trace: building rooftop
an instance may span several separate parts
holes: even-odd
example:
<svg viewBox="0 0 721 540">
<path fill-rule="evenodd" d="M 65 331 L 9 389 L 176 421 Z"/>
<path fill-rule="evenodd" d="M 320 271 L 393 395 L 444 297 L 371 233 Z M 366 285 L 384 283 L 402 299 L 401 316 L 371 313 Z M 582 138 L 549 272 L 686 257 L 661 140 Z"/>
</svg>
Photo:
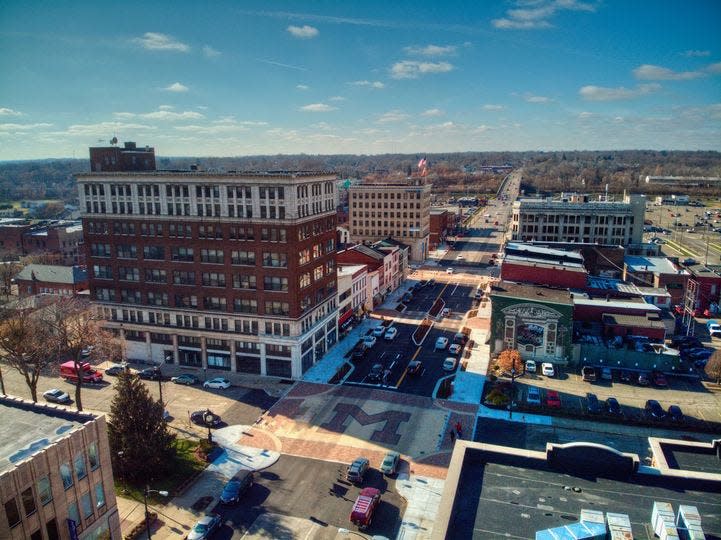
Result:
<svg viewBox="0 0 721 540">
<path fill-rule="evenodd" d="M 0 398 L 0 416 L 4 419 L 0 424 L 0 472 L 10 469 L 17 463 L 42 450 L 71 431 L 80 427 L 94 418 L 91 414 L 73 412 L 64 408 L 48 405 L 36 404 L 16 398 L 4 396 Z"/>
<path fill-rule="evenodd" d="M 552 259 L 562 262 L 574 262 L 578 264 L 583 264 L 583 256 L 578 252 L 549 248 L 527 243 L 508 242 L 504 250 L 506 254 L 510 254 L 522 256 L 542 258 L 547 260 Z"/>
<path fill-rule="evenodd" d="M 668 258 L 663 257 L 626 256 L 623 261 L 630 272 L 651 272 L 655 274 L 681 274 L 685 272 L 684 270 L 675 266 Z"/>
<path fill-rule="evenodd" d="M 504 264 L 508 263 L 519 264 L 536 267 L 551 268 L 561 268 L 565 271 L 573 271 L 586 273 L 586 269 L 582 264 L 573 262 L 567 262 L 539 259 L 540 258 L 518 256 L 514 255 L 506 255 L 503 260 Z"/>
<path fill-rule="evenodd" d="M 88 274 L 87 270 L 78 266 L 67 266 L 51 265 L 29 264 L 15 276 L 16 280 L 35 280 L 43 282 L 47 282 L 69 284 L 74 284 L 88 280 Z"/>
<path fill-rule="evenodd" d="M 339 275 L 353 275 L 357 272 L 361 271 L 366 268 L 366 265 L 358 264 L 348 264 L 338 263 L 337 270 Z"/>
<path fill-rule="evenodd" d="M 665 329 L 665 325 L 658 315 L 654 314 L 650 316 L 648 315 L 609 314 L 608 314 L 602 314 L 602 320 L 604 324 L 623 326 L 629 326 L 650 328 Z"/>
<path fill-rule="evenodd" d="M 240 171 L 232 170 L 224 171 L 213 169 L 209 170 L 158 170 L 136 171 L 110 171 L 79 173 L 75 175 L 78 179 L 89 178 L 95 178 L 99 176 L 108 177 L 137 177 L 137 178 L 170 176 L 191 178 L 196 177 L 227 177 L 229 178 L 238 177 L 258 179 L 290 179 L 308 177 L 326 177 L 329 179 L 337 179 L 338 175 L 330 171 Z"/>
<path fill-rule="evenodd" d="M 721 277 L 718 273 L 711 269 L 707 267 L 703 266 L 692 266 L 688 267 L 688 271 L 692 276 L 704 278 L 717 278 Z"/>
<path fill-rule="evenodd" d="M 571 294 L 568 290 L 537 286 L 506 281 L 502 281 L 491 287 L 491 296 L 495 296 L 522 299 L 533 301 L 554 303 L 568 305 L 572 304 Z"/>
<path fill-rule="evenodd" d="M 536 452 L 462 441 L 457 441 L 433 534 L 433 539 L 468 538 L 483 540 L 490 538 L 517 538 L 532 539 L 538 531 L 578 523 L 582 509 L 627 515 L 630 519 L 633 536 L 636 540 L 653 540 L 652 512 L 655 501 L 672 503 L 675 514 L 681 504 L 696 506 L 700 515 L 702 528 L 708 538 L 718 537 L 721 532 L 721 516 L 717 494 L 721 484 L 692 475 L 688 478 L 665 474 L 638 464 L 638 455 L 622 454 L 601 445 L 577 444 L 575 451 L 568 445 L 549 445 L 546 452 Z M 635 459 L 637 464 L 620 474 L 607 474 L 601 471 L 603 465 L 574 462 L 581 452 L 589 453 L 598 460 L 608 459 L 611 463 L 621 465 Z M 566 446 L 565 455 L 554 456 L 555 449 Z"/>
<path fill-rule="evenodd" d="M 660 308 L 652 304 L 646 303 L 643 299 L 637 298 L 627 298 L 622 300 L 608 299 L 574 298 L 573 303 L 577 305 L 616 308 L 623 309 L 642 309 L 648 312 L 659 312 Z"/>
</svg>

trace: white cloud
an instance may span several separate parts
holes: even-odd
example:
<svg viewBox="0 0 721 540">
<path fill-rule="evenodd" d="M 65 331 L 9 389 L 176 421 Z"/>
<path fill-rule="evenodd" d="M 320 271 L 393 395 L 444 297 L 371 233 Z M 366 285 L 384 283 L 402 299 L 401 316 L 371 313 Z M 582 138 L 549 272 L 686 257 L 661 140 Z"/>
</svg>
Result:
<svg viewBox="0 0 721 540">
<path fill-rule="evenodd" d="M 404 50 L 407 54 L 429 56 L 433 57 L 438 56 L 450 55 L 456 53 L 457 47 L 452 45 L 444 46 L 439 46 L 431 44 L 423 47 L 417 46 L 409 46 L 404 48 Z"/>
<path fill-rule="evenodd" d="M 551 98 L 544 96 L 539 96 L 528 93 L 526 93 L 523 99 L 529 103 L 544 104 L 550 103 L 552 100 Z"/>
<path fill-rule="evenodd" d="M 172 110 L 174 107 L 171 105 L 161 105 L 157 108 L 159 108 L 159 110 Z"/>
<path fill-rule="evenodd" d="M 328 112 L 336 110 L 338 108 L 324 103 L 315 103 L 300 107 L 300 111 L 313 112 Z"/>
<path fill-rule="evenodd" d="M 671 69 L 659 66 L 647 64 L 643 64 L 632 71 L 636 79 L 642 80 L 686 80 L 695 79 L 704 76 L 703 72 L 695 71 L 676 72 Z"/>
<path fill-rule="evenodd" d="M 169 35 L 155 32 L 147 32 L 141 37 L 135 38 L 131 41 L 149 50 L 160 50 L 178 52 L 189 52 L 190 48 L 188 45 L 181 42 Z"/>
<path fill-rule="evenodd" d="M 302 84 L 298 84 L 297 86 L 296 84 L 296 89 L 304 91 L 309 90 L 310 87 L 306 85 Z"/>
<path fill-rule="evenodd" d="M 204 115 L 198 112 L 192 111 L 174 112 L 170 110 L 161 108 L 157 111 L 146 113 L 119 112 L 113 113 L 115 117 L 128 119 L 133 118 L 140 118 L 160 120 L 179 120 L 200 119 L 204 118 Z"/>
<path fill-rule="evenodd" d="M 631 89 L 623 87 L 603 87 L 592 85 L 585 86 L 580 89 L 579 93 L 583 99 L 590 101 L 603 101 L 626 100 L 632 99 L 655 92 L 661 88 L 659 84 L 651 83 L 649 84 L 643 84 Z"/>
<path fill-rule="evenodd" d="M 292 35 L 297 38 L 304 39 L 311 39 L 318 36 L 319 32 L 317 28 L 308 25 L 300 26 L 292 26 L 288 26 L 286 30 Z"/>
<path fill-rule="evenodd" d="M 38 129 L 51 127 L 54 124 L 48 123 L 39 123 L 25 124 L 9 123 L 0 124 L 0 131 L 25 131 Z"/>
<path fill-rule="evenodd" d="M 347 83 L 354 86 L 358 86 L 369 87 L 375 89 L 383 89 L 386 85 L 380 81 L 359 80 L 355 81 Z"/>
<path fill-rule="evenodd" d="M 717 63 L 715 63 L 710 65 L 703 69 L 705 71 L 711 74 L 720 74 L 721 72 L 721 62 Z"/>
<path fill-rule="evenodd" d="M 435 108 L 431 109 L 428 109 L 421 113 L 422 116 L 427 117 L 438 117 L 443 115 L 444 114 L 442 110 Z"/>
<path fill-rule="evenodd" d="M 57 133 L 60 134 L 82 136 L 98 135 L 103 137 L 110 133 L 134 130 L 152 130 L 157 128 L 143 124 L 116 122 L 102 122 L 95 124 L 77 124 L 69 126 L 65 131 Z"/>
<path fill-rule="evenodd" d="M 710 51 L 706 50 L 688 50 L 681 53 L 681 54 L 686 57 L 707 57 L 711 55 Z"/>
<path fill-rule="evenodd" d="M 579 113 L 578 118 L 581 119 L 586 119 L 591 118 L 595 116 L 595 114 L 591 112 L 584 111 L 584 112 Z"/>
<path fill-rule="evenodd" d="M 21 116 L 24 114 L 20 112 L 9 108 L 1 107 L 0 108 L 0 116 Z"/>
<path fill-rule="evenodd" d="M 213 48 L 212 46 L 208 45 L 204 45 L 202 49 L 204 55 L 208 58 L 213 58 L 221 55 L 221 52 Z"/>
<path fill-rule="evenodd" d="M 399 122 L 408 119 L 409 115 L 399 110 L 393 110 L 380 115 L 376 122 L 380 124 Z"/>
<path fill-rule="evenodd" d="M 447 62 L 439 62 L 437 63 L 405 60 L 396 63 L 390 68 L 391 76 L 396 79 L 414 79 L 427 74 L 448 72 L 453 69 L 453 65 Z"/>
<path fill-rule="evenodd" d="M 505 17 L 492 20 L 493 26 L 499 29 L 537 29 L 548 28 L 552 26 L 550 19 L 557 13 L 564 10 L 573 11 L 577 11 L 594 12 L 596 8 L 595 4 L 573 0 L 537 0 L 533 2 L 528 2 L 524 0 L 517 0 L 515 9 L 510 9 L 506 11 Z"/>
<path fill-rule="evenodd" d="M 162 89 L 170 92 L 179 93 L 186 92 L 189 90 L 188 87 L 178 82 L 176 82 Z"/>
<path fill-rule="evenodd" d="M 329 101 L 339 102 L 347 100 L 346 99 L 346 98 L 342 96 L 333 96 L 329 98 Z"/>
<path fill-rule="evenodd" d="M 497 104 L 484 104 L 482 108 L 487 111 L 499 111 L 505 109 L 505 106 Z"/>
</svg>

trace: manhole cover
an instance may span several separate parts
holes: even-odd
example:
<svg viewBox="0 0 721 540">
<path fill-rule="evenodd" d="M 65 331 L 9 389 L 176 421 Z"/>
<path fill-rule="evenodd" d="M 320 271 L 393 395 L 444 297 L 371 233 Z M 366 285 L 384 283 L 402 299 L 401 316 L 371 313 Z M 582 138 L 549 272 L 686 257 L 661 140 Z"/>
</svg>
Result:
<svg viewBox="0 0 721 540">
<path fill-rule="evenodd" d="M 191 507 L 194 511 L 199 512 L 205 510 L 208 505 L 213 501 L 213 497 L 209 496 L 205 496 L 197 500 Z"/>
</svg>

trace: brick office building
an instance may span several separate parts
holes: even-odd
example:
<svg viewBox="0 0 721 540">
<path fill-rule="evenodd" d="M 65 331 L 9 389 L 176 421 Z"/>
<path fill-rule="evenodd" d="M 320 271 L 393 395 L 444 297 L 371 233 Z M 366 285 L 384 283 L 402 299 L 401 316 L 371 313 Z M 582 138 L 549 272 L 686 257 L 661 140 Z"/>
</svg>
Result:
<svg viewBox="0 0 721 540">
<path fill-rule="evenodd" d="M 60 221 L 45 225 L 32 225 L 25 220 L 0 220 L 0 258 L 12 258 L 30 255 L 47 255 L 55 264 L 70 265 L 84 264 L 84 253 L 80 246 L 83 236 L 81 222 L 71 221 Z"/>
<path fill-rule="evenodd" d="M 46 294 L 62 296 L 73 296 L 88 289 L 88 278 L 87 271 L 84 267 L 72 266 L 62 266 L 31 264 L 21 270 L 14 279 L 18 287 L 19 297 L 25 297 L 40 294 Z"/>
<path fill-rule="evenodd" d="M 336 270 L 336 175 L 318 172 L 274 173 L 139 171 L 86 173 L 77 175 L 87 251 L 91 296 L 110 326 L 126 338 L 128 357 L 177 364 L 188 367 L 298 378 L 337 341 Z"/>
</svg>

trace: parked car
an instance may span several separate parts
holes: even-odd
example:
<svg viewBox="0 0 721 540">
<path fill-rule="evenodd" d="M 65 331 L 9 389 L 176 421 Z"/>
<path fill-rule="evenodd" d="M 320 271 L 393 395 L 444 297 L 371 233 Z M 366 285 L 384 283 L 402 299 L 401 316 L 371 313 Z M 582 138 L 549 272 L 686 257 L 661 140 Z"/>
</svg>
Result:
<svg viewBox="0 0 721 540">
<path fill-rule="evenodd" d="M 671 342 L 673 347 L 679 348 L 686 347 L 701 347 L 701 342 L 697 337 L 693 336 L 678 335 L 672 337 Z M 683 313 L 683 306 L 677 306 L 681 308 L 681 313 Z"/>
<path fill-rule="evenodd" d="M 546 406 L 553 408 L 561 408 L 561 403 L 560 396 L 558 392 L 554 390 L 548 390 L 546 393 Z"/>
<path fill-rule="evenodd" d="M 536 373 L 537 369 L 537 365 L 535 361 L 533 360 L 527 360 L 525 363 L 525 371 L 529 373 Z"/>
<path fill-rule="evenodd" d="M 454 371 L 456 368 L 457 363 L 457 359 L 454 357 L 447 357 L 444 361 L 442 365 L 442 369 L 445 371 Z"/>
<path fill-rule="evenodd" d="M 689 266 L 697 264 L 697 261 L 693 258 L 688 257 L 690 258 L 685 258 L 685 259 L 681 261 L 681 264 L 685 266 Z"/>
<path fill-rule="evenodd" d="M 708 358 L 713 355 L 714 351 L 713 349 L 703 348 L 696 348 L 692 349 L 685 353 L 686 358 L 692 361 Z"/>
<path fill-rule="evenodd" d="M 446 267 L 446 273 L 449 274 L 453 274 L 454 272 L 453 268 L 452 267 L 448 267 L 447 269 Z"/>
<path fill-rule="evenodd" d="M 535 405 L 541 405 L 541 396 L 539 388 L 534 386 L 529 386 L 527 390 L 526 401 L 528 404 Z"/>
<path fill-rule="evenodd" d="M 371 348 L 375 345 L 377 341 L 376 337 L 372 335 L 367 335 L 369 336 L 365 336 L 363 341 L 366 346 L 366 347 Z"/>
<path fill-rule="evenodd" d="M 397 335 L 399 330 L 395 327 L 391 327 L 389 328 L 388 328 L 384 336 L 384 339 L 388 341 L 392 341 Z"/>
<path fill-rule="evenodd" d="M 205 388 L 226 389 L 230 388 L 231 384 L 229 380 L 221 377 L 217 377 L 219 378 L 214 378 L 204 382 L 203 387 Z"/>
<path fill-rule="evenodd" d="M 637 381 L 638 385 L 643 386 L 648 386 L 649 384 L 649 379 L 648 374 L 644 372 L 640 372 L 637 377 Z"/>
<path fill-rule="evenodd" d="M 241 495 L 253 484 L 253 474 L 251 470 L 244 470 L 246 469 L 240 471 L 226 483 L 220 496 L 220 502 L 223 504 L 235 504 L 239 502 Z"/>
<path fill-rule="evenodd" d="M 196 522 L 190 531 L 187 536 L 187 540 L 206 540 L 220 527 L 221 521 L 221 516 L 215 513 L 207 514 Z"/>
<path fill-rule="evenodd" d="M 667 412 L 669 419 L 675 422 L 679 422 L 683 420 L 684 416 L 681 409 L 678 405 L 670 405 Z"/>
<path fill-rule="evenodd" d="M 587 409 L 589 413 L 596 414 L 601 411 L 601 407 L 598 398 L 595 394 L 591 393 L 586 393 L 587 405 Z"/>
<path fill-rule="evenodd" d="M 361 342 L 357 343 L 352 351 L 351 356 L 352 361 L 359 361 L 365 358 L 367 355 L 368 348 L 362 340 Z"/>
<path fill-rule="evenodd" d="M 353 483 L 362 483 L 364 479 L 366 473 L 369 467 L 369 460 L 364 457 L 358 457 L 351 463 L 347 469 L 346 476 L 347 480 Z"/>
<path fill-rule="evenodd" d="M 386 327 L 382 325 L 377 325 L 373 330 L 372 335 L 375 337 L 382 337 L 386 331 Z"/>
<path fill-rule="evenodd" d="M 618 401 L 615 397 L 609 397 L 606 401 L 607 410 L 609 414 L 616 416 L 621 416 L 623 413 L 620 405 Z"/>
<path fill-rule="evenodd" d="M 390 451 L 384 457 L 381 463 L 380 468 L 381 472 L 386 475 L 390 476 L 396 473 L 400 462 L 400 455 L 398 452 Z"/>
<path fill-rule="evenodd" d="M 442 316 L 445 317 L 449 317 L 451 314 L 451 309 L 449 308 L 443 308 L 442 312 Z"/>
<path fill-rule="evenodd" d="M 448 346 L 448 338 L 444 337 L 438 337 L 435 343 L 435 345 L 434 349 L 437 350 L 445 350 Z"/>
<path fill-rule="evenodd" d="M 208 409 L 204 410 L 200 410 L 192 412 L 190 417 L 191 421 L 197 425 L 203 426 L 218 427 L 222 422 L 221 417 Z"/>
<path fill-rule="evenodd" d="M 141 379 L 150 380 L 162 380 L 162 373 L 159 367 L 152 367 L 150 368 L 146 368 L 138 371 L 138 375 Z"/>
<path fill-rule="evenodd" d="M 462 332 L 458 332 L 454 334 L 453 341 L 455 343 L 457 343 L 463 345 L 465 344 L 468 338 L 466 334 Z"/>
<path fill-rule="evenodd" d="M 69 403 L 71 400 L 70 396 L 67 393 L 55 388 L 43 392 L 44 399 L 49 402 L 62 404 Z"/>
<path fill-rule="evenodd" d="M 384 371 L 384 367 L 381 363 L 377 363 L 372 366 L 370 371 L 368 374 L 367 379 L 370 381 L 377 381 L 381 380 Z"/>
<path fill-rule="evenodd" d="M 350 517 L 350 522 L 357 526 L 361 530 L 365 529 L 371 525 L 372 519 L 376 509 L 381 499 L 381 494 L 379 490 L 371 487 L 363 488 L 353 505 Z"/>
<path fill-rule="evenodd" d="M 582 367 L 582 380 L 588 382 L 596 382 L 596 371 L 593 367 L 587 366 Z"/>
<path fill-rule="evenodd" d="M 552 377 L 555 375 L 555 371 L 554 367 L 552 363 L 544 362 L 541 366 L 542 370 L 542 374 L 545 376 Z"/>
<path fill-rule="evenodd" d="M 408 363 L 407 371 L 408 375 L 419 375 L 422 371 L 422 362 L 418 360 L 414 360 Z"/>
<path fill-rule="evenodd" d="M 171 378 L 171 381 L 176 384 L 189 385 L 199 384 L 199 378 L 193 374 L 185 373 Z"/>
<path fill-rule="evenodd" d="M 455 354 L 453 355 L 460 354 L 462 347 L 460 344 L 453 343 L 455 344 L 451 344 L 448 350 L 450 354 Z"/>
<path fill-rule="evenodd" d="M 661 419 L 665 417 L 665 413 L 659 402 L 656 400 L 647 400 L 645 406 L 645 411 L 646 415 L 655 419 Z"/>
<path fill-rule="evenodd" d="M 113 364 L 106 369 L 105 370 L 105 374 L 113 376 L 116 376 L 124 372 L 129 371 L 129 365 L 124 362 L 122 363 L 117 363 Z"/>
<path fill-rule="evenodd" d="M 653 373 L 652 371 L 652 376 L 653 384 L 659 387 L 664 387 L 664 388 L 668 386 L 668 383 L 666 378 L 662 372 L 654 371 Z"/>
</svg>

